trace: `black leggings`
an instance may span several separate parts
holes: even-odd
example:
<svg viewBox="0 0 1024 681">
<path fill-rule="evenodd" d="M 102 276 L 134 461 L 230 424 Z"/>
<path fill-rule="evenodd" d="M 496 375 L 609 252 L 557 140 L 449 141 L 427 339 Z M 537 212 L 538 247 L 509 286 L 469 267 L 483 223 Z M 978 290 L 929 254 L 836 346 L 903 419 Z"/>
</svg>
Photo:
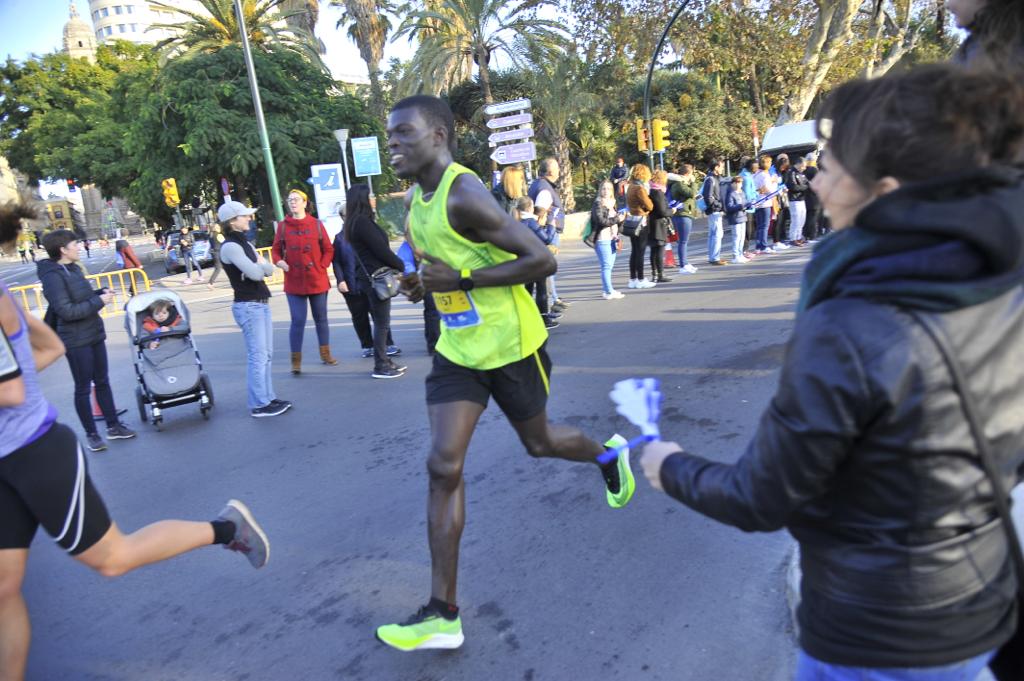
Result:
<svg viewBox="0 0 1024 681">
<path fill-rule="evenodd" d="M 650 241 L 649 243 L 651 268 L 652 278 L 660 277 L 663 273 L 664 255 L 665 244 L 655 241 Z"/>
<path fill-rule="evenodd" d="M 352 318 L 353 326 L 358 337 L 362 349 L 373 349 L 373 338 L 370 320 L 370 309 L 367 297 L 361 293 L 344 293 L 343 296 Z M 389 327 L 387 337 L 387 345 L 394 345 L 391 329 Z"/>
<path fill-rule="evenodd" d="M 74 381 L 74 402 L 76 411 L 83 428 L 87 434 L 94 434 L 98 431 L 93 417 L 90 399 L 91 387 L 95 386 L 97 400 L 108 426 L 115 426 L 118 422 L 117 413 L 108 378 L 108 361 L 105 342 L 101 340 L 91 345 L 66 349 L 66 355 Z"/>
<path fill-rule="evenodd" d="M 529 293 L 534 296 L 538 309 L 542 315 L 547 315 L 549 311 L 547 284 L 547 279 L 542 279 L 538 281 L 526 284 L 526 288 Z"/>
<path fill-rule="evenodd" d="M 633 236 L 629 237 L 631 246 L 631 250 L 629 262 L 630 270 L 630 280 L 639 280 L 644 278 L 644 257 L 647 244 L 647 236 L 644 232 L 637 236 Z"/>
<path fill-rule="evenodd" d="M 390 327 L 391 299 L 380 300 L 373 291 L 368 282 L 363 282 L 363 296 L 367 303 L 373 322 L 373 342 L 375 366 L 374 371 L 385 370 L 391 363 L 387 355 L 387 343 Z"/>
</svg>

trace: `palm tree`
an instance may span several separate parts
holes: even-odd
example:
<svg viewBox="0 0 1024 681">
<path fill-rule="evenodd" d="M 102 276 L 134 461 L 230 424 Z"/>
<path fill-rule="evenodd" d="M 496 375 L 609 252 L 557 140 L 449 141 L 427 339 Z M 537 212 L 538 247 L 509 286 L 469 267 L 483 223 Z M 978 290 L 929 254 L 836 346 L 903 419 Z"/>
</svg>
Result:
<svg viewBox="0 0 1024 681">
<path fill-rule="evenodd" d="M 385 114 L 384 94 L 381 85 L 381 64 L 385 44 L 392 27 L 386 13 L 395 10 L 388 0 L 331 0 L 331 5 L 343 8 L 343 14 L 336 24 L 339 29 L 348 24 L 348 37 L 357 45 L 361 57 L 367 64 L 371 93 L 370 109 L 374 115 L 383 118 Z"/>
<path fill-rule="evenodd" d="M 560 176 L 556 186 L 567 212 L 575 208 L 570 151 L 571 143 L 568 135 L 570 127 L 598 107 L 597 97 L 586 91 L 586 83 L 580 63 L 570 55 L 555 56 L 543 52 L 545 58 L 534 63 L 528 77 L 531 87 L 534 112 L 541 124 L 541 133 L 551 145 L 560 169 Z M 530 54 L 541 54 L 535 50 L 530 50 Z"/>
<path fill-rule="evenodd" d="M 239 28 L 235 13 L 233 0 L 198 0 L 205 11 L 195 12 L 159 2 L 152 2 L 154 7 L 182 14 L 188 18 L 188 22 L 171 24 L 152 24 L 150 29 L 166 29 L 175 34 L 157 43 L 156 47 L 168 58 L 187 57 L 194 54 L 215 52 L 229 45 L 240 43 Z M 249 40 L 253 48 L 266 51 L 278 47 L 298 52 L 326 71 L 326 67 L 321 60 L 315 37 L 303 29 L 288 26 L 287 20 L 305 12 L 305 9 L 283 12 L 277 9 L 283 0 L 242 0 L 242 11 Z"/>
<path fill-rule="evenodd" d="M 518 55 L 515 42 L 523 36 L 530 36 L 536 44 L 549 46 L 560 45 L 566 40 L 562 23 L 533 16 L 533 10 L 544 7 L 556 7 L 555 0 L 524 0 L 511 6 L 504 0 L 434 0 L 429 7 L 410 12 L 399 27 L 393 40 L 403 37 L 420 41 L 414 60 L 414 70 L 421 78 L 420 88 L 437 93 L 444 91 L 454 84 L 470 78 L 474 63 L 477 68 L 485 104 L 494 102 L 490 84 L 490 63 L 493 55 L 503 52 L 515 61 Z"/>
</svg>

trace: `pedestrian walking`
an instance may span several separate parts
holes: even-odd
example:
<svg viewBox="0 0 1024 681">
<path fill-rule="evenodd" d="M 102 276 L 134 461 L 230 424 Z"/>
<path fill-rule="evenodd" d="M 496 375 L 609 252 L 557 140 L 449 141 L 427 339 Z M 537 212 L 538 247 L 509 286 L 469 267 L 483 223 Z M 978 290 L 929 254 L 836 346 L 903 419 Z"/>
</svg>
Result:
<svg viewBox="0 0 1024 681">
<path fill-rule="evenodd" d="M 828 148 L 813 184 L 836 231 L 818 245 L 804 273 L 794 330 L 789 340 L 776 392 L 743 456 L 734 465 L 709 461 L 666 441 L 647 445 L 640 462 L 652 485 L 701 513 L 749 532 L 788 529 L 800 545 L 799 655 L 795 679 L 973 680 L 1009 640 L 1020 658 L 1018 543 L 1009 513 L 1009 490 L 1020 482 L 1024 466 L 1024 316 L 1024 173 L 1018 164 L 1024 155 L 1024 89 L 1019 78 L 1005 72 L 969 73 L 952 65 L 932 65 L 840 85 L 819 111 L 819 132 Z M 1001 656 L 992 664 L 1000 679 L 1021 679 L 1021 667 L 1005 670 Z"/>
<path fill-rule="evenodd" d="M 804 233 L 804 228 L 807 217 L 807 210 L 806 197 L 809 191 L 809 181 L 804 172 L 806 162 L 804 158 L 798 156 L 793 162 L 792 166 L 785 172 L 784 179 L 787 191 L 790 219 L 787 237 L 787 244 L 801 246 L 805 244 Z"/>
<path fill-rule="evenodd" d="M 217 544 L 244 555 L 257 569 L 267 563 L 270 542 L 244 503 L 231 499 L 212 522 L 162 520 L 125 535 L 113 521 L 89 473 L 88 462 L 73 431 L 58 420 L 58 412 L 42 393 L 37 376 L 64 355 L 65 348 L 56 332 L 32 315 L 24 314 L 5 286 L 0 284 L 0 422 L 0 559 L 0 679 L 19 681 L 25 676 L 31 634 L 30 619 L 22 588 L 29 561 L 29 549 L 40 525 L 73 558 L 104 576 L 118 577 L 144 565 L 159 562 L 201 547 Z M 16 236 L 18 220 L 10 205 L 0 208 L 0 246 L 10 247 Z"/>
<path fill-rule="evenodd" d="M 21 262 L 24 264 L 30 262 L 36 262 L 36 258 L 34 248 L 34 241 L 33 236 L 26 228 L 17 235 L 17 250 L 20 256 Z"/>
<path fill-rule="evenodd" d="M 694 274 L 699 270 L 688 261 L 688 243 L 693 227 L 693 221 L 697 218 L 696 199 L 700 188 L 697 181 L 692 164 L 683 163 L 683 172 L 678 180 L 670 186 L 670 194 L 672 199 L 680 204 L 672 218 L 674 228 L 678 236 L 677 246 L 677 257 L 679 269 L 679 274 Z"/>
<path fill-rule="evenodd" d="M 186 285 L 191 284 L 193 280 L 193 272 L 195 272 L 195 281 L 202 282 L 202 267 L 194 251 L 194 238 L 188 226 L 184 225 L 179 230 L 179 240 L 177 245 L 179 256 L 179 261 L 184 264 L 186 271 L 186 276 L 183 282 Z"/>
<path fill-rule="evenodd" d="M 422 275 L 405 275 L 402 285 L 414 302 L 425 294 L 434 296 L 443 320 L 441 336 L 425 388 L 432 441 L 426 467 L 430 478 L 427 515 L 432 574 L 430 600 L 405 622 L 378 627 L 376 637 L 386 644 L 402 651 L 459 647 L 464 641 L 456 591 L 460 542 L 465 516 L 465 486 L 463 468 L 470 439 L 492 395 L 530 454 L 593 464 L 606 448 L 570 426 L 549 424 L 546 411 L 551 363 L 544 347 L 547 336 L 541 318 L 523 285 L 555 271 L 555 257 L 528 231 L 501 210 L 472 171 L 452 161 L 455 120 L 445 101 L 421 94 L 397 102 L 387 121 L 388 148 L 397 177 L 416 182 L 410 192 L 407 240 L 423 257 Z M 624 507 L 633 495 L 634 485 L 627 449 L 617 462 L 601 467 L 607 501 L 612 508 Z M 625 439 L 614 435 L 609 446 L 625 445 Z"/>
<path fill-rule="evenodd" d="M 519 199 L 526 195 L 525 172 L 520 166 L 505 166 L 501 173 L 500 181 L 493 189 L 492 194 L 505 211 L 515 218 Z"/>
<path fill-rule="evenodd" d="M 721 177 L 724 167 L 723 161 L 715 157 L 708 165 L 707 173 L 701 191 L 705 206 L 704 212 L 708 220 L 708 261 L 711 265 L 720 266 L 728 264 L 721 258 L 722 230 L 722 221 L 724 214 L 724 205 L 722 196 Z"/>
<path fill-rule="evenodd" d="M 394 362 L 388 355 L 388 338 L 391 316 L 391 297 L 383 298 L 374 290 L 370 277 L 379 270 L 389 268 L 399 273 L 404 272 L 404 263 L 390 249 L 386 232 L 376 223 L 376 197 L 371 195 L 369 187 L 363 184 L 355 184 L 348 189 L 346 201 L 346 216 L 343 231 L 344 236 L 351 246 L 356 262 L 355 275 L 373 321 L 373 345 L 374 367 L 371 376 L 378 379 L 390 379 L 402 377 L 407 367 Z"/>
<path fill-rule="evenodd" d="M 725 221 L 733 235 L 732 262 L 736 264 L 744 264 L 750 261 L 744 254 L 744 249 L 746 230 L 746 213 L 748 206 L 743 188 L 743 178 L 738 175 L 731 179 L 729 187 L 726 191 L 724 207 Z"/>
<path fill-rule="evenodd" d="M 90 397 L 93 388 L 106 425 L 107 439 L 126 439 L 135 437 L 136 433 L 120 422 L 109 381 L 105 326 L 99 312 L 113 300 L 113 292 L 108 288 L 93 290 L 79 265 L 80 258 L 79 243 L 74 233 L 68 230 L 54 230 L 44 236 L 43 242 L 49 258 L 38 261 L 37 271 L 48 306 L 46 318 L 56 331 L 66 350 L 66 356 L 74 384 L 74 402 L 76 411 L 86 436 L 88 448 L 94 452 L 105 450 L 108 446 L 98 432 L 93 415 Z"/>
<path fill-rule="evenodd" d="M 651 172 L 647 165 L 640 163 L 631 166 L 629 184 L 626 191 L 626 205 L 630 216 L 639 220 L 626 218 L 621 227 L 629 238 L 631 251 L 629 260 L 630 274 L 628 289 L 645 289 L 654 287 L 656 283 L 644 277 L 645 253 L 647 247 L 648 225 L 648 217 L 653 207 L 649 192 L 649 184 L 651 177 Z M 629 233 L 635 222 L 636 227 Z"/>
<path fill-rule="evenodd" d="M 600 183 L 591 212 L 591 236 L 599 262 L 602 287 L 602 297 L 606 300 L 622 299 L 625 295 L 614 289 L 612 281 L 612 274 L 615 262 L 619 227 L 625 218 L 625 213 L 616 209 L 617 202 L 615 189 L 611 181 L 605 180 Z"/>
<path fill-rule="evenodd" d="M 263 259 L 247 239 L 250 218 L 257 210 L 236 201 L 226 201 L 218 210 L 218 220 L 225 238 L 220 250 L 222 265 L 233 291 L 232 315 L 242 332 L 245 344 L 247 363 L 247 405 L 253 418 L 273 417 L 284 413 L 292 407 L 292 402 L 276 398 L 272 380 L 273 332 L 271 311 L 269 301 L 271 294 L 264 279 L 274 273 L 274 266 Z"/>
<path fill-rule="evenodd" d="M 653 172 L 650 182 L 649 196 L 652 204 L 652 209 L 648 217 L 648 246 L 650 254 L 651 278 L 655 283 L 668 283 L 672 279 L 664 274 L 664 259 L 665 247 L 672 229 L 671 219 L 674 212 L 669 206 L 666 194 L 667 174 L 664 170 L 658 169 Z"/>
<path fill-rule="evenodd" d="M 211 274 L 208 281 L 208 287 L 213 290 L 214 284 L 223 267 L 220 255 L 220 251 L 225 239 L 222 228 L 220 224 L 214 224 L 210 230 L 210 240 L 211 252 L 214 262 L 214 270 Z"/>
<path fill-rule="evenodd" d="M 335 237 L 333 243 L 334 253 L 332 263 L 338 290 L 342 295 L 351 317 L 354 330 L 360 343 L 362 358 L 374 358 L 373 335 L 369 304 L 359 279 L 356 275 L 357 266 L 354 253 L 351 246 L 345 238 L 343 229 Z M 390 325 L 387 331 L 387 353 L 388 357 L 400 355 L 401 351 L 394 342 Z"/>
<path fill-rule="evenodd" d="M 90 242 L 84 229 L 76 226 L 73 230 L 74 235 L 78 240 L 81 247 L 85 249 L 87 259 L 91 259 Z"/>
<path fill-rule="evenodd" d="M 330 285 L 327 269 L 333 261 L 333 246 L 325 227 L 317 218 L 307 214 L 308 196 L 295 188 L 287 194 L 288 214 L 283 222 L 277 223 L 272 255 L 275 264 L 284 271 L 284 289 L 288 303 L 291 320 L 289 335 L 292 375 L 299 375 L 301 371 L 303 338 L 307 319 L 307 307 L 312 312 L 319 348 L 321 363 L 332 366 L 338 363 L 330 351 L 327 311 L 327 295 Z"/>
</svg>

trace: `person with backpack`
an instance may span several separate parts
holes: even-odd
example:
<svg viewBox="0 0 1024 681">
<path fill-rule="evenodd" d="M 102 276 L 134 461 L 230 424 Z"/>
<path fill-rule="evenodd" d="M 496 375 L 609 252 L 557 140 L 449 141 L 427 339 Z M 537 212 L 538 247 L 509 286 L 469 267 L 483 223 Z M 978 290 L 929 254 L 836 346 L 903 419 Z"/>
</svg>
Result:
<svg viewBox="0 0 1024 681">
<path fill-rule="evenodd" d="M 714 158 L 709 162 L 706 176 L 700 192 L 705 204 L 704 211 L 708 220 L 708 261 L 711 265 L 722 266 L 727 264 L 721 257 L 722 229 L 722 221 L 724 213 L 724 207 L 720 182 L 724 166 L 722 159 Z"/>
</svg>

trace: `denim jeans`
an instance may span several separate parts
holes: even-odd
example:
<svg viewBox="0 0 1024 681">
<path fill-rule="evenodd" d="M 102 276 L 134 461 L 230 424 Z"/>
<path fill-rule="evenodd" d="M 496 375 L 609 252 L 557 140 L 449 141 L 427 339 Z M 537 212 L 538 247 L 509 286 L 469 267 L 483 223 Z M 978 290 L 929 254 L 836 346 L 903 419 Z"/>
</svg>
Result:
<svg viewBox="0 0 1024 681">
<path fill-rule="evenodd" d="M 232 313 L 236 322 L 243 332 L 247 355 L 247 384 L 248 392 L 247 399 L 249 410 L 265 406 L 276 398 L 272 385 L 271 362 L 273 351 L 273 338 L 271 314 L 269 304 L 260 302 L 234 302 L 232 306 Z"/>
<path fill-rule="evenodd" d="M 688 242 L 693 226 L 693 218 L 684 216 L 675 216 L 671 219 L 678 236 L 677 247 L 677 252 L 678 266 L 681 268 L 688 264 L 687 254 L 688 248 Z"/>
<path fill-rule="evenodd" d="M 771 217 L 772 208 L 769 206 L 762 208 L 758 208 L 755 213 L 756 237 L 756 250 L 763 251 L 768 248 L 767 238 Z"/>
<path fill-rule="evenodd" d="M 788 238 L 790 242 L 802 239 L 807 215 L 806 204 L 804 201 L 790 200 L 790 223 L 788 231 Z"/>
<path fill-rule="evenodd" d="M 612 283 L 612 272 L 616 258 L 616 254 L 612 251 L 611 244 L 611 240 L 600 240 L 595 243 L 595 249 L 599 263 L 603 293 L 610 294 L 614 289 Z"/>
<path fill-rule="evenodd" d="M 954 664 L 937 667 L 893 668 L 870 668 L 841 666 L 819 661 L 800 650 L 795 681 L 975 681 L 994 655 L 994 651 Z"/>
<path fill-rule="evenodd" d="M 708 215 L 708 262 L 718 262 L 721 258 L 722 228 L 723 213 L 718 212 Z"/>
<path fill-rule="evenodd" d="M 729 226 L 733 234 L 733 258 L 737 259 L 743 256 L 744 246 L 745 246 L 746 224 L 745 218 L 743 222 L 731 224 Z"/>
<path fill-rule="evenodd" d="M 190 250 L 182 254 L 181 258 L 185 266 L 187 278 L 191 279 L 193 275 L 193 265 L 197 271 L 197 276 L 202 277 L 202 268 L 197 257 L 192 250 Z"/>
<path fill-rule="evenodd" d="M 556 284 L 556 275 L 552 274 L 548 278 L 550 290 L 550 298 L 553 302 L 559 300 Z M 551 245 L 557 248 L 560 246 L 561 235 L 559 232 L 555 232 Z"/>
<path fill-rule="evenodd" d="M 329 345 L 329 327 L 327 317 L 327 291 L 319 294 L 308 295 L 286 294 L 291 320 L 289 335 L 290 348 L 291 352 L 301 352 L 306 321 L 307 301 L 312 312 L 319 346 Z"/>
</svg>

